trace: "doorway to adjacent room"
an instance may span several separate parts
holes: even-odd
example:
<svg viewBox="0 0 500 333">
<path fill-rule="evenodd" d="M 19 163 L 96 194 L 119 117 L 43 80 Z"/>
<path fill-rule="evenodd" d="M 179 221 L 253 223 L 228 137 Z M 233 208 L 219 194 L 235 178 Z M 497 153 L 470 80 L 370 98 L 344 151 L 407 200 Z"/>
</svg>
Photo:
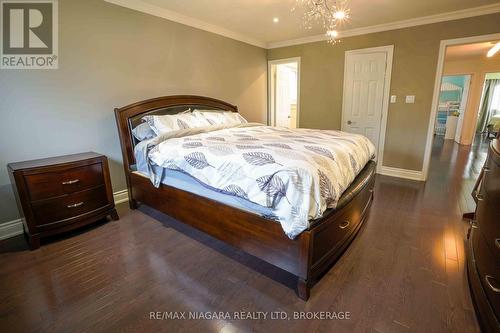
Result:
<svg viewBox="0 0 500 333">
<path fill-rule="evenodd" d="M 443 76 L 439 96 L 439 101 L 434 130 L 434 134 L 437 136 L 441 136 L 446 140 L 453 140 L 458 143 L 460 143 L 461 136 L 465 111 L 467 106 L 472 75 L 468 74 L 463 75 L 451 75 Z"/>
<path fill-rule="evenodd" d="M 269 61 L 268 69 L 269 81 L 269 122 L 271 126 L 275 126 L 291 128 L 295 128 L 299 127 L 300 91 L 299 93 L 300 81 L 300 58 L 285 59 Z"/>
<path fill-rule="evenodd" d="M 496 94 L 497 79 L 488 80 L 491 73 L 500 71 L 500 54 L 496 45 L 500 45 L 500 33 L 488 35 L 442 40 L 440 45 L 432 105 L 423 164 L 423 179 L 427 179 L 432 150 L 439 146 L 445 149 L 460 144 L 465 149 L 469 149 L 475 140 L 479 140 L 478 144 L 488 139 L 488 126 L 493 132 L 495 128 L 493 122 L 498 111 L 493 106 Z M 485 91 L 489 93 L 485 100 Z M 500 97 L 500 87 L 498 91 Z"/>
</svg>

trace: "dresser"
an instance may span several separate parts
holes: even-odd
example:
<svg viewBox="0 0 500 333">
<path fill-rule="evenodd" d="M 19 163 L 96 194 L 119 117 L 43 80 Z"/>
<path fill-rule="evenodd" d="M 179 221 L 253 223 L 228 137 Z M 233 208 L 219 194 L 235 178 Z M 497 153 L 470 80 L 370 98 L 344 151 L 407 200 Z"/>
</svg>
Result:
<svg viewBox="0 0 500 333">
<path fill-rule="evenodd" d="M 473 194 L 477 203 L 476 211 L 469 232 L 467 245 L 468 251 L 467 260 L 469 285 L 479 321 L 483 332 L 500 332 L 500 210 L 500 139 L 495 139 L 490 144 L 488 156 Z"/>
<path fill-rule="evenodd" d="M 13 163 L 8 164 L 8 170 L 19 210 L 23 220 L 23 227 L 31 249 L 39 248 L 41 238 L 67 231 L 92 223 L 110 216 L 114 220 L 119 219 L 115 208 L 109 173 L 108 162 L 106 156 L 91 152 L 84 153 Z"/>
</svg>

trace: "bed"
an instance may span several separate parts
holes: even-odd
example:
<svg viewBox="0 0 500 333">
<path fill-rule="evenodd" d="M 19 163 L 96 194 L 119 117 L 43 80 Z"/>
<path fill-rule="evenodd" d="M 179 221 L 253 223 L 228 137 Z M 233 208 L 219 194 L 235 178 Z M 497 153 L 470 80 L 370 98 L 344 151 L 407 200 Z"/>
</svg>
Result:
<svg viewBox="0 0 500 333">
<path fill-rule="evenodd" d="M 341 134 L 325 131 L 302 130 L 308 137 L 287 134 L 285 130 L 257 124 L 251 124 L 184 133 L 181 129 L 175 137 L 157 138 L 146 144 L 136 139 L 131 132 L 149 116 L 181 114 L 194 109 L 214 110 L 238 113 L 237 107 L 223 101 L 201 96 L 168 96 L 138 102 L 115 110 L 122 151 L 130 208 L 135 209 L 140 204 L 145 204 L 218 239 L 297 276 L 297 295 L 305 301 L 310 297 L 310 289 L 333 264 L 352 241 L 366 219 L 373 199 L 375 164 L 372 158 L 362 163 L 353 163 L 353 157 L 349 154 L 355 174 L 349 178 L 349 185 L 337 192 L 334 204 L 325 208 L 322 200 L 312 200 L 305 213 L 290 228 L 285 214 L 299 209 L 286 209 L 293 201 L 285 196 L 295 189 L 294 175 L 279 184 L 289 186 L 282 192 L 269 189 L 272 182 L 260 182 L 266 178 L 258 174 L 263 170 L 288 166 L 283 159 L 274 159 L 262 149 L 239 152 L 247 163 L 242 162 L 256 177 L 247 182 L 258 183 L 268 205 L 255 204 L 254 196 L 246 195 L 247 188 L 240 182 L 241 187 L 216 186 L 221 180 L 212 174 L 204 180 L 204 169 L 219 170 L 209 164 L 214 164 L 219 160 L 200 160 L 191 158 L 203 155 L 203 149 L 213 149 L 207 136 L 223 136 L 219 140 L 230 139 L 241 140 L 241 149 L 257 148 L 254 140 L 262 139 L 260 147 L 266 146 L 265 135 L 271 139 L 274 131 L 284 139 L 272 149 L 285 149 L 287 139 L 308 148 L 317 160 L 328 160 L 329 152 L 318 145 L 319 139 L 326 146 L 332 142 L 348 141 L 348 137 L 336 139 Z M 184 165 L 176 164 L 170 167 L 176 160 L 171 157 L 186 148 L 183 160 L 193 174 L 187 174 Z M 254 131 L 257 139 L 250 138 L 247 131 Z M 293 155 L 294 149 L 288 148 L 286 155 Z M 158 173 L 154 172 L 151 166 L 163 170 Z M 331 141 L 320 136 L 331 135 Z M 225 155 L 221 163 L 232 157 Z M 229 193 L 216 189 L 230 189 Z M 215 178 L 216 183 L 206 185 Z M 302 222 L 307 217 L 307 226 Z M 199 145 L 192 142 L 204 142 Z M 241 165 L 237 170 L 244 170 Z"/>
</svg>

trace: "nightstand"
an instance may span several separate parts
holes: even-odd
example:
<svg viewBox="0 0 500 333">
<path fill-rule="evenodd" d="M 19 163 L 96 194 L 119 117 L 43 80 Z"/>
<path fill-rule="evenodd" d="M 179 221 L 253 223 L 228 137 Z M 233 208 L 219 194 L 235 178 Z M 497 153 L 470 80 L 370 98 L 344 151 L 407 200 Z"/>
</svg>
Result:
<svg viewBox="0 0 500 333">
<path fill-rule="evenodd" d="M 77 228 L 107 217 L 109 215 L 114 221 L 119 218 L 115 208 L 109 173 L 108 162 L 106 156 L 92 152 L 7 164 L 9 174 L 20 213 L 23 218 L 23 226 L 32 250 L 40 247 L 40 238 L 56 234 Z"/>
</svg>

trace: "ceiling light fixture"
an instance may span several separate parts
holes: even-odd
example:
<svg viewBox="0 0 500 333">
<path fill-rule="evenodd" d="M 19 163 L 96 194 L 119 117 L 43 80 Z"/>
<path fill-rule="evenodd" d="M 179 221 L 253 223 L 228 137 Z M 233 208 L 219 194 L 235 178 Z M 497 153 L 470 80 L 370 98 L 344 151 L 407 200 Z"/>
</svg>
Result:
<svg viewBox="0 0 500 333">
<path fill-rule="evenodd" d="M 279 22 L 279 18 L 278 17 L 274 17 L 273 20 L 274 23 L 278 23 Z"/>
<path fill-rule="evenodd" d="M 332 38 L 337 38 L 338 36 L 338 31 L 334 30 L 330 30 L 326 32 L 326 35 Z"/>
<path fill-rule="evenodd" d="M 338 10 L 333 13 L 333 17 L 339 21 L 341 21 L 345 19 L 347 15 L 345 11 L 343 10 Z"/>
<path fill-rule="evenodd" d="M 296 0 L 296 5 L 304 7 L 305 11 L 303 15 L 303 24 L 306 29 L 312 29 L 313 25 L 318 24 L 322 25 L 326 31 L 326 35 L 328 38 L 328 42 L 334 44 L 339 41 L 337 38 L 339 34 L 337 28 L 340 24 L 348 20 L 350 16 L 350 10 L 344 1 L 330 0 Z M 295 6 L 292 10 L 293 11 L 297 10 Z"/>
<path fill-rule="evenodd" d="M 500 52 L 500 42 L 496 43 L 487 53 L 487 57 L 493 57 L 499 50 Z"/>
</svg>

